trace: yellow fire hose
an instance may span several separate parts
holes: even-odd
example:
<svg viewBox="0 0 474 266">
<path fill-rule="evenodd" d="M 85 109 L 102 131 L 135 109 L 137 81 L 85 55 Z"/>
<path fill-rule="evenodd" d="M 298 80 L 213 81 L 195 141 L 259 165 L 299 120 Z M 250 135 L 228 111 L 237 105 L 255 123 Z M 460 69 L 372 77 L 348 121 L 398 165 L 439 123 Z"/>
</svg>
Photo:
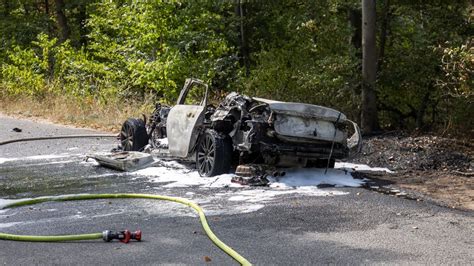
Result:
<svg viewBox="0 0 474 266">
<path fill-rule="evenodd" d="M 238 262 L 243 265 L 251 265 L 251 263 L 235 251 L 220 240 L 212 231 L 209 226 L 205 215 L 201 207 L 195 203 L 189 200 L 181 198 L 160 195 L 146 194 L 131 194 L 124 193 L 120 194 L 85 194 L 61 196 L 45 197 L 16 201 L 3 206 L 4 209 L 36 204 L 51 201 L 62 201 L 85 200 L 99 199 L 122 198 L 133 198 L 150 199 L 170 201 L 186 205 L 194 209 L 198 214 L 203 228 L 207 235 L 213 243 Z M 63 241 L 82 240 L 99 239 L 103 237 L 103 233 L 82 234 L 76 235 L 43 236 L 23 235 L 0 233 L 0 239 L 17 241 L 40 242 L 54 242 Z"/>
</svg>

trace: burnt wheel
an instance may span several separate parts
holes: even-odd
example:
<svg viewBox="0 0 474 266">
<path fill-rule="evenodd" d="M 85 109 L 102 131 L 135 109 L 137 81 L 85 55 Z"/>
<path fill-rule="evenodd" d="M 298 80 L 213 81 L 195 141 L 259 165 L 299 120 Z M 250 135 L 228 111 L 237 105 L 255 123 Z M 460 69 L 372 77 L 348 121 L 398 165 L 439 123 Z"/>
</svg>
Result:
<svg viewBox="0 0 474 266">
<path fill-rule="evenodd" d="M 229 171 L 231 165 L 232 155 L 232 145 L 231 141 L 228 137 L 218 134 L 216 131 L 208 129 L 201 136 L 198 143 L 196 151 L 196 165 L 198 172 L 202 176 L 206 176 L 208 177 L 226 173 Z"/>
<path fill-rule="evenodd" d="M 120 140 L 123 151 L 138 151 L 142 150 L 144 146 L 148 144 L 148 136 L 146 130 L 144 120 L 140 119 L 129 118 L 123 123 L 120 134 Z"/>
</svg>

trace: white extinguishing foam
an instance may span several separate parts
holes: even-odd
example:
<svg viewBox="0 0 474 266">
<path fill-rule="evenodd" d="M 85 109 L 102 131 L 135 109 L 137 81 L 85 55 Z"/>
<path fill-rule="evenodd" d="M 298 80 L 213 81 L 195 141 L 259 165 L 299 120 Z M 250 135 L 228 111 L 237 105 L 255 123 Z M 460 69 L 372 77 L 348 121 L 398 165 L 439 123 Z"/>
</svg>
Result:
<svg viewBox="0 0 474 266">
<path fill-rule="evenodd" d="M 67 160 L 61 161 L 61 160 L 59 161 L 49 161 L 37 163 L 34 163 L 28 164 L 28 167 L 40 166 L 47 165 L 59 165 L 64 164 L 75 163 L 78 161 L 74 160 Z"/>
<path fill-rule="evenodd" d="M 349 194 L 351 192 L 337 190 L 337 188 L 344 187 L 360 187 L 367 180 L 354 178 L 351 173 L 357 171 L 382 171 L 390 173 L 393 172 L 386 168 L 372 167 L 367 165 L 347 163 L 336 163 L 335 168 L 329 169 L 325 174 L 325 169 L 317 168 L 279 169 L 287 173 L 282 177 L 268 177 L 269 181 L 269 186 L 264 188 L 255 188 L 231 182 L 233 174 L 227 174 L 211 177 L 201 177 L 196 170 L 185 166 L 175 161 L 168 161 L 158 160 L 156 166 L 136 171 L 130 174 L 140 177 L 145 176 L 153 182 L 159 183 L 161 188 L 183 188 L 190 187 L 206 189 L 213 188 L 238 188 L 231 191 L 218 192 L 204 198 L 200 198 L 199 194 L 188 194 L 205 207 L 207 213 L 211 215 L 226 213 L 244 213 L 257 211 L 270 202 L 282 196 L 289 197 L 294 195 L 317 196 L 337 196 Z M 232 208 L 222 209 L 215 203 L 224 200 L 228 201 Z M 322 186 L 326 188 L 319 188 Z"/>
<path fill-rule="evenodd" d="M 4 208 L 11 204 L 19 201 L 26 200 L 24 199 L 1 199 L 0 197 L 0 218 L 3 218 L 4 215 L 1 214 L 5 213 L 9 211 L 9 209 L 6 209 Z"/>
<path fill-rule="evenodd" d="M 4 211 L 6 211 L 1 209 L 3 209 L 8 205 L 18 201 L 20 200 L 1 199 L 0 200 L 0 212 Z"/>
<path fill-rule="evenodd" d="M 373 168 L 365 165 L 342 163 L 337 163 L 335 169 L 329 169 L 325 175 L 325 169 L 317 168 L 283 169 L 286 173 L 285 176 L 277 178 L 273 177 L 269 177 L 270 182 L 269 186 L 273 188 L 292 188 L 323 185 L 339 187 L 360 187 L 365 181 L 361 179 L 356 179 L 352 177 L 351 173 L 357 169 L 368 171 L 383 171 L 392 172 L 385 168 Z M 163 183 L 162 187 L 170 188 L 175 187 L 212 187 L 216 188 L 223 187 L 247 187 L 231 182 L 233 174 L 225 174 L 212 177 L 201 177 L 196 170 L 188 168 L 180 163 L 173 161 L 159 161 L 162 166 L 156 167 L 150 167 L 133 172 L 132 175 L 145 176 L 157 183 Z"/>
<path fill-rule="evenodd" d="M 336 188 L 341 187 L 360 187 L 366 180 L 352 178 L 351 172 L 358 171 L 379 171 L 392 172 L 385 168 L 370 167 L 362 164 L 336 163 L 335 169 L 329 169 L 325 175 L 325 169 L 312 168 L 290 169 L 280 169 L 287 173 L 282 177 L 269 177 L 269 186 L 262 188 L 251 187 L 231 182 L 233 174 L 227 174 L 211 177 L 201 177 L 196 170 L 174 161 L 157 160 L 155 166 L 128 173 L 136 178 L 146 177 L 151 181 L 157 183 L 159 187 L 168 189 L 193 187 L 199 189 L 185 195 L 190 199 L 201 204 L 207 215 L 214 215 L 256 212 L 280 197 L 307 196 L 323 197 L 347 195 L 350 191 L 342 191 Z M 171 216 L 178 215 L 191 216 L 196 214 L 184 207 L 176 207 L 172 204 L 166 204 L 161 207 L 151 207 L 157 204 L 146 203 L 148 212 L 155 210 L 159 213 L 167 213 Z M 62 155 L 50 155 L 48 156 L 38 156 L 24 157 L 30 159 L 54 159 L 68 156 Z M 1 209 L 16 200 L 0 199 L 0 211 L 7 211 Z M 213 188 L 235 188 L 217 190 L 213 193 L 200 193 L 199 190 L 207 190 Z M 224 207 L 219 202 L 227 201 L 229 206 Z M 335 188 L 319 188 L 320 185 L 337 187 Z"/>
<path fill-rule="evenodd" d="M 325 175 L 325 169 L 315 168 L 304 168 L 302 169 L 288 169 L 285 176 L 277 178 L 271 177 L 269 178 L 270 182 L 270 187 L 284 188 L 287 187 L 307 187 L 325 185 L 339 187 L 357 187 L 361 186 L 364 182 L 364 180 L 358 179 L 353 178 L 350 172 L 345 170 L 335 169 L 329 169 Z"/>
<path fill-rule="evenodd" d="M 338 191 L 330 190 L 326 190 L 320 189 L 316 187 L 301 187 L 294 189 L 261 189 L 243 190 L 239 192 L 230 194 L 227 195 L 229 201 L 243 201 L 251 203 L 263 203 L 268 202 L 274 200 L 277 196 L 296 194 L 300 195 L 315 196 L 329 196 L 344 195 L 349 193 L 347 192 Z"/>
<path fill-rule="evenodd" d="M 13 160 L 10 158 L 0 158 L 0 164 L 4 164 L 3 163 Z"/>
<path fill-rule="evenodd" d="M 0 158 L 0 164 L 7 162 L 16 161 L 25 161 L 44 160 L 48 160 L 61 158 L 65 158 L 70 157 L 75 155 L 67 154 L 51 154 L 49 155 L 42 155 L 30 156 L 14 158 Z"/>
<path fill-rule="evenodd" d="M 286 198 L 291 197 L 305 195 L 303 196 L 324 197 L 345 195 L 350 193 L 333 189 L 323 189 L 313 186 L 302 187 L 282 188 L 267 187 L 265 188 L 253 188 L 241 189 L 217 193 L 206 199 L 198 199 L 197 201 L 205 210 L 207 215 L 215 215 L 248 213 L 255 212 L 261 209 L 275 201 L 280 197 L 285 196 Z M 225 199 L 230 207 L 222 207 L 221 201 Z"/>
<path fill-rule="evenodd" d="M 334 188 L 319 188 L 320 185 L 339 187 L 360 187 L 365 181 L 361 179 L 354 179 L 351 174 L 354 168 L 329 169 L 326 175 L 324 169 L 311 168 L 295 169 L 283 169 L 287 174 L 282 177 L 268 177 L 270 182 L 268 187 L 260 188 L 256 188 L 231 182 L 233 174 L 225 174 L 212 177 L 201 177 L 195 169 L 191 169 L 175 161 L 166 161 L 158 160 L 157 163 L 161 166 L 150 167 L 130 173 L 139 177 L 145 176 L 153 182 L 159 183 L 161 188 L 184 188 L 189 187 L 205 189 L 214 188 L 238 188 L 231 191 L 220 192 L 218 191 L 201 199 L 200 193 L 194 194 L 187 194 L 205 208 L 206 214 L 214 215 L 255 212 L 263 208 L 271 202 L 282 196 L 289 197 L 302 195 L 324 197 L 345 195 L 351 193 L 346 191 L 341 191 Z M 223 200 L 228 201 L 232 208 L 221 208 L 219 202 Z"/>
<path fill-rule="evenodd" d="M 146 176 L 155 183 L 164 183 L 163 187 L 169 188 L 178 187 L 189 187 L 193 186 L 206 187 L 241 187 L 241 185 L 231 182 L 233 175 L 231 174 L 227 174 L 211 177 L 201 177 L 196 170 L 187 168 L 187 167 L 175 161 L 158 161 L 162 165 L 158 167 L 150 167 L 133 172 L 132 174 L 139 176 Z"/>
<path fill-rule="evenodd" d="M 21 224 L 24 224 L 24 222 L 10 222 L 8 223 L 0 223 L 0 229 L 6 228 Z"/>
</svg>

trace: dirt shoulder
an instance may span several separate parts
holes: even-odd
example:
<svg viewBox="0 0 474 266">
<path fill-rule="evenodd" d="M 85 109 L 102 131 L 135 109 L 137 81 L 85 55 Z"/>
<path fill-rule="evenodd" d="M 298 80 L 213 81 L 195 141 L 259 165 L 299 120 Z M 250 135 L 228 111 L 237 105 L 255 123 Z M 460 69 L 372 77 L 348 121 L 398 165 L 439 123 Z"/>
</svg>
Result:
<svg viewBox="0 0 474 266">
<path fill-rule="evenodd" d="M 351 161 L 374 166 L 386 167 L 396 172 L 392 174 L 379 174 L 375 175 L 365 174 L 370 178 L 376 178 L 393 184 L 401 188 L 409 189 L 423 194 L 443 205 L 461 209 L 474 210 L 474 146 L 472 142 L 434 136 L 418 136 L 414 137 L 396 133 L 396 134 L 365 138 L 362 153 Z"/>
<path fill-rule="evenodd" d="M 56 123 L 81 128 L 87 128 L 109 132 L 118 132 L 123 122 L 129 117 L 141 117 L 142 113 L 148 114 L 154 105 L 150 102 L 139 102 L 137 101 L 100 103 L 98 100 L 85 98 L 81 99 L 58 95 L 49 95 L 41 100 L 25 97 L 0 97 L 0 113 L 10 117 L 21 118 L 35 121 Z"/>
</svg>

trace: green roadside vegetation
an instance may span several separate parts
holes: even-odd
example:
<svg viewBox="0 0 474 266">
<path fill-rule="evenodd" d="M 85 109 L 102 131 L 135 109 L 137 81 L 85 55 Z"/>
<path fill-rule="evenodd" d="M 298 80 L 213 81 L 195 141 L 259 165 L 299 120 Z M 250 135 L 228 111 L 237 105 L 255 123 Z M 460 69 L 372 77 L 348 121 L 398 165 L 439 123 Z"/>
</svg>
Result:
<svg viewBox="0 0 474 266">
<path fill-rule="evenodd" d="M 148 113 L 156 101 L 173 104 L 186 77 L 199 78 L 209 83 L 216 99 L 231 91 L 279 100 L 311 103 L 337 108 L 356 121 L 360 121 L 361 97 L 361 0 L 211 1 L 170 1 L 82 0 L 74 1 L 52 0 L 0 1 L 0 112 L 44 117 L 63 122 L 109 129 L 117 128 L 126 117 Z M 375 87 L 378 125 L 384 130 L 430 131 L 447 134 L 473 135 L 474 114 L 473 101 L 474 30 L 472 1 L 464 0 L 407 1 L 403 0 L 382 0 L 376 2 L 377 76 Z"/>
</svg>

